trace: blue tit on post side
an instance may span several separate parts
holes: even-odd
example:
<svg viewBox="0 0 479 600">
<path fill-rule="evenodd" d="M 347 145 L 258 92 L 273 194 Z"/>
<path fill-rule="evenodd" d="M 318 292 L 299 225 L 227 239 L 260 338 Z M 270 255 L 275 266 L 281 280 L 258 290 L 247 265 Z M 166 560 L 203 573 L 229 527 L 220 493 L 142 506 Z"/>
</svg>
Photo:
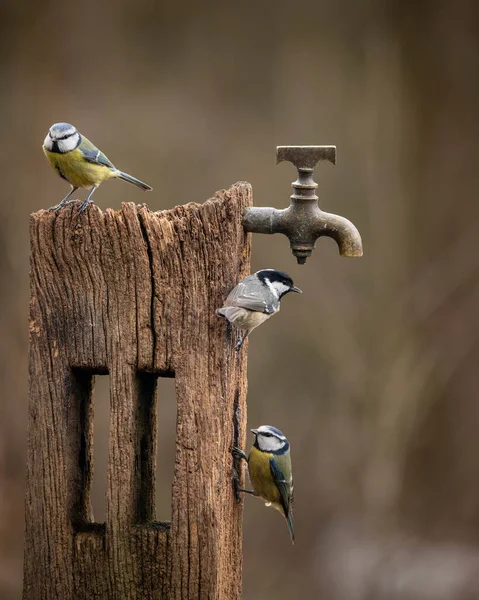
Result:
<svg viewBox="0 0 479 600">
<path fill-rule="evenodd" d="M 51 165 L 61 177 L 70 183 L 72 189 L 59 204 L 49 209 L 57 212 L 64 206 L 72 202 L 67 202 L 71 195 L 79 188 L 92 188 L 80 208 L 81 213 L 93 202 L 91 197 L 100 184 L 108 179 L 117 178 L 128 182 L 145 191 L 152 191 L 151 187 L 137 179 L 117 169 L 101 151 L 85 137 L 79 133 L 73 125 L 66 123 L 57 123 L 52 125 L 43 143 L 43 150 Z"/>
<path fill-rule="evenodd" d="M 280 430 L 272 426 L 263 425 L 257 429 L 251 430 L 255 436 L 254 444 L 250 451 L 248 456 L 238 448 L 233 448 L 233 455 L 247 461 L 249 477 L 254 490 L 252 491 L 240 488 L 236 491 L 249 493 L 265 500 L 267 507 L 271 505 L 282 513 L 286 519 L 292 542 L 294 545 L 294 533 L 292 512 L 293 500 L 293 481 L 290 451 L 290 445 L 287 439 Z"/>
<path fill-rule="evenodd" d="M 283 296 L 290 292 L 302 293 L 300 289 L 295 286 L 290 276 L 283 272 L 272 269 L 264 269 L 246 277 L 230 292 L 222 308 L 216 310 L 217 315 L 223 317 L 244 333 L 234 348 L 238 351 L 250 332 L 280 310 L 280 301 Z"/>
</svg>

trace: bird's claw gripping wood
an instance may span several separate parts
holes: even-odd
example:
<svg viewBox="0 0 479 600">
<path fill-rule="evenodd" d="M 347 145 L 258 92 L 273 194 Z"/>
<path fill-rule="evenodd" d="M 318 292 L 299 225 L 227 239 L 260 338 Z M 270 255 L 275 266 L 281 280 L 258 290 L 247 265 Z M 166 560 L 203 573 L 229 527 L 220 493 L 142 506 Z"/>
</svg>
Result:
<svg viewBox="0 0 479 600">
<path fill-rule="evenodd" d="M 69 200 L 70 196 L 79 188 L 73 187 L 70 191 L 60 203 L 56 205 L 52 206 L 48 208 L 48 211 L 54 211 L 57 215 L 61 209 L 65 206 L 67 206 L 75 201 L 73 200 Z"/>
<path fill-rule="evenodd" d="M 318 198 L 315 193 L 317 185 L 313 178 L 314 168 L 319 161 L 327 161 L 336 164 L 336 146 L 277 146 L 277 162 L 288 161 L 295 165 L 298 171 L 298 178 L 292 185 L 294 190 L 289 207 L 283 210 L 266 207 L 253 207 L 246 209 L 243 218 L 244 229 L 249 232 L 270 234 L 281 233 L 287 236 L 290 241 L 292 252 L 299 264 L 304 264 L 314 248 L 317 238 L 324 236 L 332 237 L 337 242 L 341 256 L 354 257 L 362 256 L 362 244 L 360 235 L 356 227 L 348 220 L 343 217 L 322 211 L 318 205 Z"/>
<path fill-rule="evenodd" d="M 247 337 L 249 332 L 244 332 L 246 333 L 241 334 L 237 342 L 234 347 L 234 350 L 238 352 L 240 351 Z"/>
<path fill-rule="evenodd" d="M 232 452 L 233 457 L 237 459 L 242 459 L 247 461 L 249 459 L 248 458 L 245 452 L 240 449 L 236 447 L 233 447 L 231 452 Z"/>
<path fill-rule="evenodd" d="M 240 486 L 240 476 L 238 470 L 240 460 L 245 460 L 247 463 L 247 456 L 244 451 L 234 446 L 231 451 L 234 461 L 232 478 L 234 491 L 237 502 L 240 502 L 241 498 L 240 493 L 244 490 Z"/>
<path fill-rule="evenodd" d="M 234 467 L 234 473 L 233 477 L 235 492 L 236 497 L 239 502 L 240 498 L 240 493 L 247 493 L 256 496 L 259 494 L 254 490 L 248 490 L 244 488 L 239 487 L 239 477 L 238 472 Z M 240 449 L 236 447 L 233 447 L 231 452 L 235 459 L 244 460 L 248 463 L 248 458 L 245 452 Z"/>
</svg>

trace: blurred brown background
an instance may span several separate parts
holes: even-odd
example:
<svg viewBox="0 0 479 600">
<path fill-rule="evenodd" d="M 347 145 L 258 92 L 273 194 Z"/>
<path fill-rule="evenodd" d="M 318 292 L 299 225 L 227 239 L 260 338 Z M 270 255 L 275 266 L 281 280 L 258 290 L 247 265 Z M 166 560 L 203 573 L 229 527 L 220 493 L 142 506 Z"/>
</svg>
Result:
<svg viewBox="0 0 479 600">
<path fill-rule="evenodd" d="M 254 236 L 252 269 L 274 267 L 288 271 L 305 294 L 285 300 L 281 314 L 252 335 L 249 354 L 249 425 L 272 424 L 283 430 L 291 440 L 295 476 L 297 544 L 291 547 L 284 521 L 260 502 L 246 497 L 244 536 L 244 598 L 248 600 L 310 598 L 325 600 L 470 600 L 479 598 L 479 308 L 479 165 L 479 4 L 471 0 L 406 2 L 399 0 L 300 0 L 296 2 L 250 0 L 234 3 L 127 1 L 112 3 L 23 2 L 3 0 L 0 6 L 1 155 L 0 258 L 0 599 L 11 600 L 21 596 L 27 407 L 28 213 L 57 203 L 69 189 L 48 166 L 40 148 L 49 126 L 55 121 L 71 121 L 123 169 L 154 186 L 149 196 L 119 182 L 105 184 L 94 198 L 101 208 L 118 207 L 122 201 L 148 202 L 154 211 L 190 201 L 202 201 L 240 179 L 252 182 L 256 205 L 286 206 L 295 172 L 291 165 L 275 165 L 276 144 L 337 144 L 338 165 L 323 165 L 317 174 L 322 207 L 350 218 L 363 233 L 364 259 L 342 259 L 333 241 L 323 240 L 305 267 L 296 265 L 284 237 Z M 172 388 L 165 385 L 161 449 L 159 515 L 168 517 L 168 489 L 173 464 L 174 404 Z M 95 508 L 101 521 L 105 465 L 107 381 L 97 386 Z"/>
</svg>

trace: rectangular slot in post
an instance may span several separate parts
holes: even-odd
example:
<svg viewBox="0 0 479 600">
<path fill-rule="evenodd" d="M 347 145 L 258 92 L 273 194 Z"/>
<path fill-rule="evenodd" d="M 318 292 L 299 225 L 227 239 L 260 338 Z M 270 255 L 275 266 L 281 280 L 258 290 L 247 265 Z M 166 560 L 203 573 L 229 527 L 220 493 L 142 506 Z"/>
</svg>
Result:
<svg viewBox="0 0 479 600">
<path fill-rule="evenodd" d="M 100 375 L 96 374 L 94 377 L 93 394 L 93 437 L 94 459 L 91 493 L 92 517 L 92 521 L 98 524 L 104 524 L 106 512 L 106 498 L 108 467 L 109 433 L 110 407 L 110 379 L 108 374 Z"/>
<path fill-rule="evenodd" d="M 156 520 L 162 522 L 171 521 L 171 511 L 172 489 L 175 465 L 176 445 L 177 407 L 175 380 L 173 375 L 159 377 L 157 388 L 156 416 L 157 420 L 156 469 L 156 499 L 155 503 L 156 513 Z"/>
<path fill-rule="evenodd" d="M 78 369 L 72 369 L 71 374 L 70 400 L 67 405 L 71 411 L 68 418 L 68 434 L 67 438 L 70 446 L 69 453 L 71 457 L 73 468 L 70 472 L 72 479 L 69 486 L 73 495 L 69 504 L 71 512 L 70 517 L 75 529 L 79 529 L 92 520 L 92 513 L 90 497 L 93 466 L 93 411 L 92 396 L 93 378 L 91 373 Z"/>
<path fill-rule="evenodd" d="M 135 419 L 137 432 L 136 436 L 137 442 L 135 460 L 136 504 L 136 523 L 141 524 L 151 522 L 154 518 L 155 457 L 154 453 L 157 431 L 155 404 L 154 400 L 157 383 L 157 374 L 140 371 L 137 375 L 136 382 L 137 386 L 136 411 Z"/>
<path fill-rule="evenodd" d="M 136 488 L 136 520 L 137 524 L 154 523 L 161 516 L 161 521 L 169 521 L 171 517 L 171 491 L 174 469 L 176 430 L 176 401 L 174 372 L 152 372 L 138 371 L 137 376 L 137 393 L 136 416 L 137 444 L 135 466 Z M 159 405 L 157 409 L 157 396 Z"/>
<path fill-rule="evenodd" d="M 71 369 L 71 402 L 67 405 L 71 411 L 67 422 L 69 430 L 68 437 L 71 450 L 70 454 L 74 465 L 70 487 L 72 495 L 71 508 L 71 518 L 74 528 L 79 531 L 103 526 L 94 522 L 100 515 L 105 516 L 106 467 L 108 448 L 108 415 L 104 427 L 104 419 L 98 420 L 97 413 L 109 412 L 109 384 L 108 377 L 100 377 L 101 385 L 95 391 L 95 403 L 94 398 L 95 381 L 97 373 L 86 369 L 75 368 Z M 100 374 L 107 374 L 106 370 Z"/>
</svg>

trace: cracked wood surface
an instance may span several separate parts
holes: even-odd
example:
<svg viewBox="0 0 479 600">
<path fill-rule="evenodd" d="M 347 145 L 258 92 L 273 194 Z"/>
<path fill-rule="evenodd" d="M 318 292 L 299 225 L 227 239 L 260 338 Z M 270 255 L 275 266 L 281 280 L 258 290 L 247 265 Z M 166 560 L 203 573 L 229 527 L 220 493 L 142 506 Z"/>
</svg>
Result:
<svg viewBox="0 0 479 600">
<path fill-rule="evenodd" d="M 250 236 L 243 231 L 241 215 L 253 200 L 249 184 L 239 183 L 202 204 L 190 204 L 155 213 L 129 202 L 116 211 L 91 206 L 84 215 L 77 215 L 78 203 L 56 214 L 43 210 L 31 216 L 30 386 L 24 589 L 24 600 L 141 599 L 240 599 L 242 583 L 242 504 L 235 501 L 232 485 L 232 445 L 244 445 L 246 413 L 246 351 L 237 353 L 224 321 L 214 314 L 232 287 L 249 272 Z M 171 523 L 156 523 L 154 506 L 156 429 L 155 390 L 157 376 L 175 376 L 177 403 L 176 451 Z M 94 374 L 110 375 L 110 412 L 109 457 L 105 523 L 92 523 L 90 494 L 93 466 L 93 411 L 92 390 Z"/>
</svg>

